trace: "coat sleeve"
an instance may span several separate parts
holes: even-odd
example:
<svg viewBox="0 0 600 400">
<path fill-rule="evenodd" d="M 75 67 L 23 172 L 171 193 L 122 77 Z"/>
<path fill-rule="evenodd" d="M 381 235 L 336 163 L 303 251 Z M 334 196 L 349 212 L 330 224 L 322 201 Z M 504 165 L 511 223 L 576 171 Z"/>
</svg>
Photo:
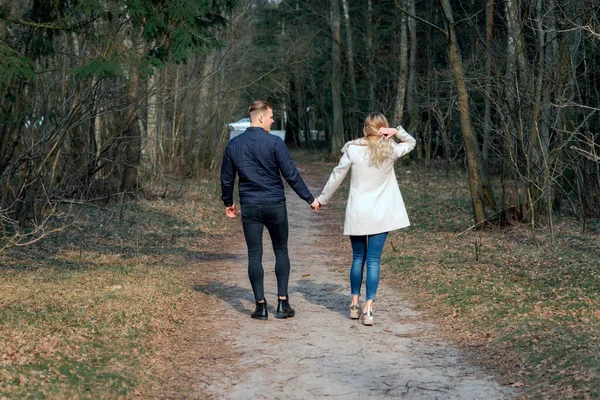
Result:
<svg viewBox="0 0 600 400">
<path fill-rule="evenodd" d="M 397 126 L 398 133 L 395 137 L 401 142 L 399 143 L 394 143 L 394 151 L 395 159 L 398 159 L 407 154 L 414 149 L 416 145 L 416 141 L 411 135 L 406 132 L 402 126 Z"/>
<path fill-rule="evenodd" d="M 227 208 L 233 204 L 233 196 L 235 179 L 236 175 L 236 171 L 231 155 L 230 151 L 230 147 L 228 146 L 225 151 L 222 162 L 221 171 L 221 178 L 220 176 L 222 193 L 221 199 Z"/>
<path fill-rule="evenodd" d="M 281 174 L 298 196 L 310 204 L 314 201 L 314 197 L 304 182 L 297 169 L 287 148 L 282 140 L 277 140 L 274 151 Z"/>
<path fill-rule="evenodd" d="M 331 198 L 336 191 L 347 174 L 352 164 L 347 152 L 344 153 L 338 164 L 333 170 L 323 190 L 318 198 L 320 203 L 324 205 L 328 203 Z"/>
</svg>

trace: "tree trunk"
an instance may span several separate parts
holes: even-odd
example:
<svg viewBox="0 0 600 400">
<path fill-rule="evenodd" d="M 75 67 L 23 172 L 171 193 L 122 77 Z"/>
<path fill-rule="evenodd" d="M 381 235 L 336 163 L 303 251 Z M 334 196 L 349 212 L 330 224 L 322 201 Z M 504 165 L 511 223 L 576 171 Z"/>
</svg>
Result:
<svg viewBox="0 0 600 400">
<path fill-rule="evenodd" d="M 306 105 L 305 107 L 306 102 L 303 90 L 304 85 L 301 78 L 297 77 L 297 82 L 295 94 L 296 100 L 296 112 L 298 119 L 298 141 L 297 146 L 302 147 L 306 145 L 308 141 L 309 132 L 307 127 L 305 123 L 306 119 Z M 302 132 L 304 132 L 303 142 L 299 140 L 302 136 Z"/>
<path fill-rule="evenodd" d="M 201 169 L 205 170 L 209 169 L 212 161 L 213 155 L 215 133 L 211 124 L 214 115 L 213 96 L 216 85 L 214 84 L 216 81 L 215 75 L 216 65 L 218 61 L 216 57 L 218 50 L 212 50 L 205 58 L 201 76 L 201 83 L 199 95 L 199 101 L 202 106 L 199 111 L 200 119 L 198 126 L 200 141 L 199 155 L 197 159 L 201 160 L 200 165 Z"/>
<path fill-rule="evenodd" d="M 403 120 L 404 105 L 408 80 L 408 45 L 407 22 L 407 18 L 405 14 L 401 12 L 400 17 L 400 39 L 399 43 L 400 47 L 400 67 L 395 108 L 394 117 L 394 124 L 401 124 Z M 402 3 L 403 8 L 405 4 L 405 0 Z"/>
<path fill-rule="evenodd" d="M 339 159 L 339 152 L 345 142 L 344 133 L 342 104 L 341 99 L 341 33 L 339 4 L 337 0 L 331 0 L 331 19 L 332 41 L 332 92 L 333 114 L 331 141 L 329 152 L 330 158 Z"/>
<path fill-rule="evenodd" d="M 178 166 L 176 161 L 177 159 L 177 153 L 179 138 L 178 125 L 177 121 L 179 120 L 178 110 L 179 102 L 179 89 L 180 71 L 180 67 L 178 64 L 175 68 L 175 79 L 174 86 L 172 89 L 173 93 L 172 104 L 172 116 L 170 132 L 171 132 L 170 149 L 169 160 L 168 158 L 167 163 L 172 171 L 174 173 Z"/>
<path fill-rule="evenodd" d="M 126 114 L 126 128 L 124 136 L 125 144 L 125 159 L 122 179 L 121 190 L 125 192 L 134 193 L 137 189 L 137 185 L 138 167 L 140 162 L 141 152 L 141 133 L 139 128 L 139 124 L 137 112 L 138 104 L 138 93 L 139 79 L 137 73 L 131 73 L 126 97 L 128 106 Z"/>
<path fill-rule="evenodd" d="M 485 95 L 484 127 L 483 132 L 483 136 L 482 157 L 485 167 L 489 167 L 489 154 L 492 141 L 493 140 L 491 132 L 491 103 L 490 98 L 492 94 L 493 85 L 492 84 L 492 66 L 493 62 L 492 53 L 492 41 L 494 30 L 494 6 L 495 0 L 487 0 L 486 27 L 486 72 Z"/>
<path fill-rule="evenodd" d="M 348 67 L 348 77 L 350 82 L 351 94 L 352 96 L 351 103 L 353 107 L 358 108 L 356 103 L 358 96 L 356 82 L 356 78 L 354 62 L 354 49 L 352 35 L 352 28 L 350 20 L 348 4 L 348 0 L 342 0 L 344 15 L 344 21 L 346 36 L 346 51 Z"/>
<path fill-rule="evenodd" d="M 551 82 L 554 85 L 558 85 L 559 77 L 556 72 L 555 63 L 559 64 L 557 59 L 558 51 L 558 40 L 556 40 L 557 31 L 556 10 L 556 0 L 549 0 L 548 5 L 548 10 L 546 14 L 547 22 L 547 28 L 548 40 L 546 41 L 548 44 L 545 48 L 545 62 L 547 73 L 547 82 Z M 550 141 L 550 126 L 555 126 L 558 122 L 556 118 L 557 114 L 551 106 L 551 99 L 552 91 L 547 87 L 543 94 L 542 107 L 542 123 L 540 127 L 540 144 L 542 153 L 547 157 L 549 153 Z"/>
<path fill-rule="evenodd" d="M 469 186 L 472 200 L 475 223 L 482 223 L 485 219 L 485 213 L 478 155 L 478 146 L 477 139 L 473 130 L 471 120 L 469 108 L 469 98 L 465 82 L 463 67 L 458 46 L 452 10 L 449 0 L 439 0 L 447 22 L 448 28 L 448 42 L 449 56 L 458 92 L 458 99 L 457 104 L 459 115 L 461 128 L 467 161 L 467 165 L 469 176 Z"/>
<path fill-rule="evenodd" d="M 372 0 L 367 0 L 367 31 L 366 35 L 367 55 L 367 69 L 368 91 L 368 106 L 370 112 L 375 110 L 375 91 L 376 77 L 374 63 L 374 48 L 372 20 L 372 16 L 373 12 L 372 7 Z"/>
<path fill-rule="evenodd" d="M 298 84 L 296 81 L 296 77 L 291 77 L 287 91 L 288 93 L 287 99 L 283 99 L 283 103 L 287 102 L 289 105 L 289 116 L 284 126 L 286 132 L 285 141 L 288 147 L 299 147 L 299 127 L 300 123 L 299 104 L 300 99 L 298 97 L 299 91 Z"/>
<path fill-rule="evenodd" d="M 148 93 L 147 102 L 147 119 L 146 136 L 147 134 L 146 144 L 148 160 L 150 171 L 154 173 L 157 171 L 158 161 L 158 152 L 157 148 L 158 144 L 158 126 L 157 103 L 158 98 L 157 91 L 157 83 L 158 79 L 157 76 L 158 72 L 150 76 L 147 83 L 147 89 Z"/>
<path fill-rule="evenodd" d="M 416 104 L 417 88 L 417 37 L 416 20 L 413 18 L 408 18 L 408 27 L 410 47 L 409 53 L 408 72 L 408 86 L 406 96 L 406 102 L 407 108 L 410 118 L 410 124 L 408 128 L 408 132 L 414 132 L 418 129 L 419 121 L 420 121 L 418 109 Z M 411 15 L 416 15 L 415 0 L 408 0 L 408 10 Z"/>
<path fill-rule="evenodd" d="M 139 75 L 137 70 L 133 66 L 129 71 L 126 99 L 127 108 L 126 113 L 126 128 L 123 137 L 125 143 L 124 164 L 122 173 L 121 188 L 122 192 L 133 193 L 137 191 L 138 168 L 140 163 L 141 155 L 141 134 L 138 115 L 138 111 L 139 103 L 138 99 L 139 87 Z M 132 49 L 135 44 L 139 42 L 139 34 L 132 33 L 136 28 L 132 28 L 131 38 L 124 44 Z M 142 47 L 138 44 L 139 48 L 137 50 L 140 55 L 142 52 Z"/>
<path fill-rule="evenodd" d="M 357 115 L 359 109 L 357 101 L 358 95 L 354 62 L 354 49 L 352 35 L 352 27 L 350 19 L 348 4 L 348 0 L 342 0 L 344 16 L 344 20 L 346 43 L 346 54 L 348 69 L 348 78 L 350 85 L 350 97 L 349 123 L 350 137 L 354 138 L 358 136 L 357 132 L 358 128 Z"/>
</svg>

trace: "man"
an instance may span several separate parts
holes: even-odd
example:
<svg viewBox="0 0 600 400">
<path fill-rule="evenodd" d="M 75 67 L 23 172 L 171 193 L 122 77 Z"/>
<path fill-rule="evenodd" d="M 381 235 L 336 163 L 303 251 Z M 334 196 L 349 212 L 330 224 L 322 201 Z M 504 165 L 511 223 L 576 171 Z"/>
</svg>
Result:
<svg viewBox="0 0 600 400">
<path fill-rule="evenodd" d="M 239 192 L 241 207 L 243 229 L 248 251 L 248 273 L 256 303 L 256 310 L 250 317 L 262 320 L 268 319 L 267 304 L 264 295 L 262 257 L 263 244 L 262 242 L 263 228 L 266 227 L 270 235 L 276 259 L 275 270 L 278 289 L 278 304 L 276 314 L 276 318 L 286 318 L 295 316 L 295 311 L 290 307 L 288 293 L 290 266 L 287 244 L 288 240 L 288 221 L 282 175 L 296 193 L 316 210 L 319 205 L 301 178 L 283 141 L 279 137 L 268 134 L 274 121 L 272 107 L 267 101 L 257 100 L 249 106 L 250 126 L 242 134 L 230 140 L 223 157 L 221 172 L 222 199 L 226 208 L 226 215 L 231 218 L 235 218 L 237 213 L 233 198 L 235 176 L 239 175 Z"/>
</svg>

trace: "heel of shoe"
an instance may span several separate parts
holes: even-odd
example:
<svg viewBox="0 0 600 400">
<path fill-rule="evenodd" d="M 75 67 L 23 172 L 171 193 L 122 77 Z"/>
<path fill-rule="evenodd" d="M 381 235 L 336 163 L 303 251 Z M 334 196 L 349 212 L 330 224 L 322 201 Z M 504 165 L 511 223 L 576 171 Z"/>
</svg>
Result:
<svg viewBox="0 0 600 400">
<path fill-rule="evenodd" d="M 259 320 L 267 320 L 268 318 L 267 304 L 266 301 L 262 301 L 264 302 L 256 302 L 256 307 L 255 311 L 251 314 L 251 318 Z"/>
<path fill-rule="evenodd" d="M 373 312 L 370 311 L 366 313 L 362 313 L 359 320 L 362 324 L 368 326 L 372 326 L 373 324 L 374 315 Z"/>
<path fill-rule="evenodd" d="M 357 319 L 359 318 L 361 313 L 361 309 L 359 305 L 351 305 L 350 308 L 350 318 L 353 319 Z"/>
<path fill-rule="evenodd" d="M 275 317 L 281 319 L 294 317 L 295 315 L 295 313 L 293 312 L 276 312 Z"/>
<path fill-rule="evenodd" d="M 295 311 L 289 304 L 289 297 L 285 299 L 278 299 L 278 306 L 275 315 L 276 318 L 281 318 L 281 319 L 294 317 L 295 315 Z"/>
</svg>

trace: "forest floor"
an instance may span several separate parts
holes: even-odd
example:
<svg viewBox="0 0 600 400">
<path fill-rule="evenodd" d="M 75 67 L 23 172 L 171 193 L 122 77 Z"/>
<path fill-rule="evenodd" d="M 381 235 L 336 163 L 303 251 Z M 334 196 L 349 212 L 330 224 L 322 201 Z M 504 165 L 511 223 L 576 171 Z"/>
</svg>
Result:
<svg viewBox="0 0 600 400">
<path fill-rule="evenodd" d="M 340 190 L 332 204 L 315 213 L 290 190 L 288 197 L 291 261 L 290 300 L 298 315 L 286 320 L 275 319 L 276 289 L 269 238 L 265 232 L 265 289 L 271 315 L 268 321 L 254 321 L 248 316 L 255 306 L 246 271 L 246 257 L 240 219 L 226 220 L 213 182 L 146 187 L 146 199 L 103 208 L 91 207 L 82 211 L 76 225 L 27 249 L 11 250 L 0 259 L 0 398 L 44 397 L 49 398 L 310 398 L 333 396 L 342 398 L 381 397 L 481 399 L 504 398 L 593 398 L 598 396 L 600 326 L 599 322 L 600 238 L 598 222 L 592 221 L 583 235 L 576 223 L 564 217 L 556 223 L 556 242 L 551 244 L 547 230 L 539 229 L 534 237 L 523 225 L 460 234 L 469 227 L 470 211 L 465 178 L 458 172 L 445 173 L 399 165 L 398 178 L 413 226 L 390 235 L 383 257 L 382 278 L 375 308 L 375 326 L 366 327 L 348 318 L 350 245 L 341 234 L 347 183 Z M 319 192 L 334 164 L 321 162 L 319 154 L 294 153 L 297 165 L 314 194 Z"/>
</svg>

